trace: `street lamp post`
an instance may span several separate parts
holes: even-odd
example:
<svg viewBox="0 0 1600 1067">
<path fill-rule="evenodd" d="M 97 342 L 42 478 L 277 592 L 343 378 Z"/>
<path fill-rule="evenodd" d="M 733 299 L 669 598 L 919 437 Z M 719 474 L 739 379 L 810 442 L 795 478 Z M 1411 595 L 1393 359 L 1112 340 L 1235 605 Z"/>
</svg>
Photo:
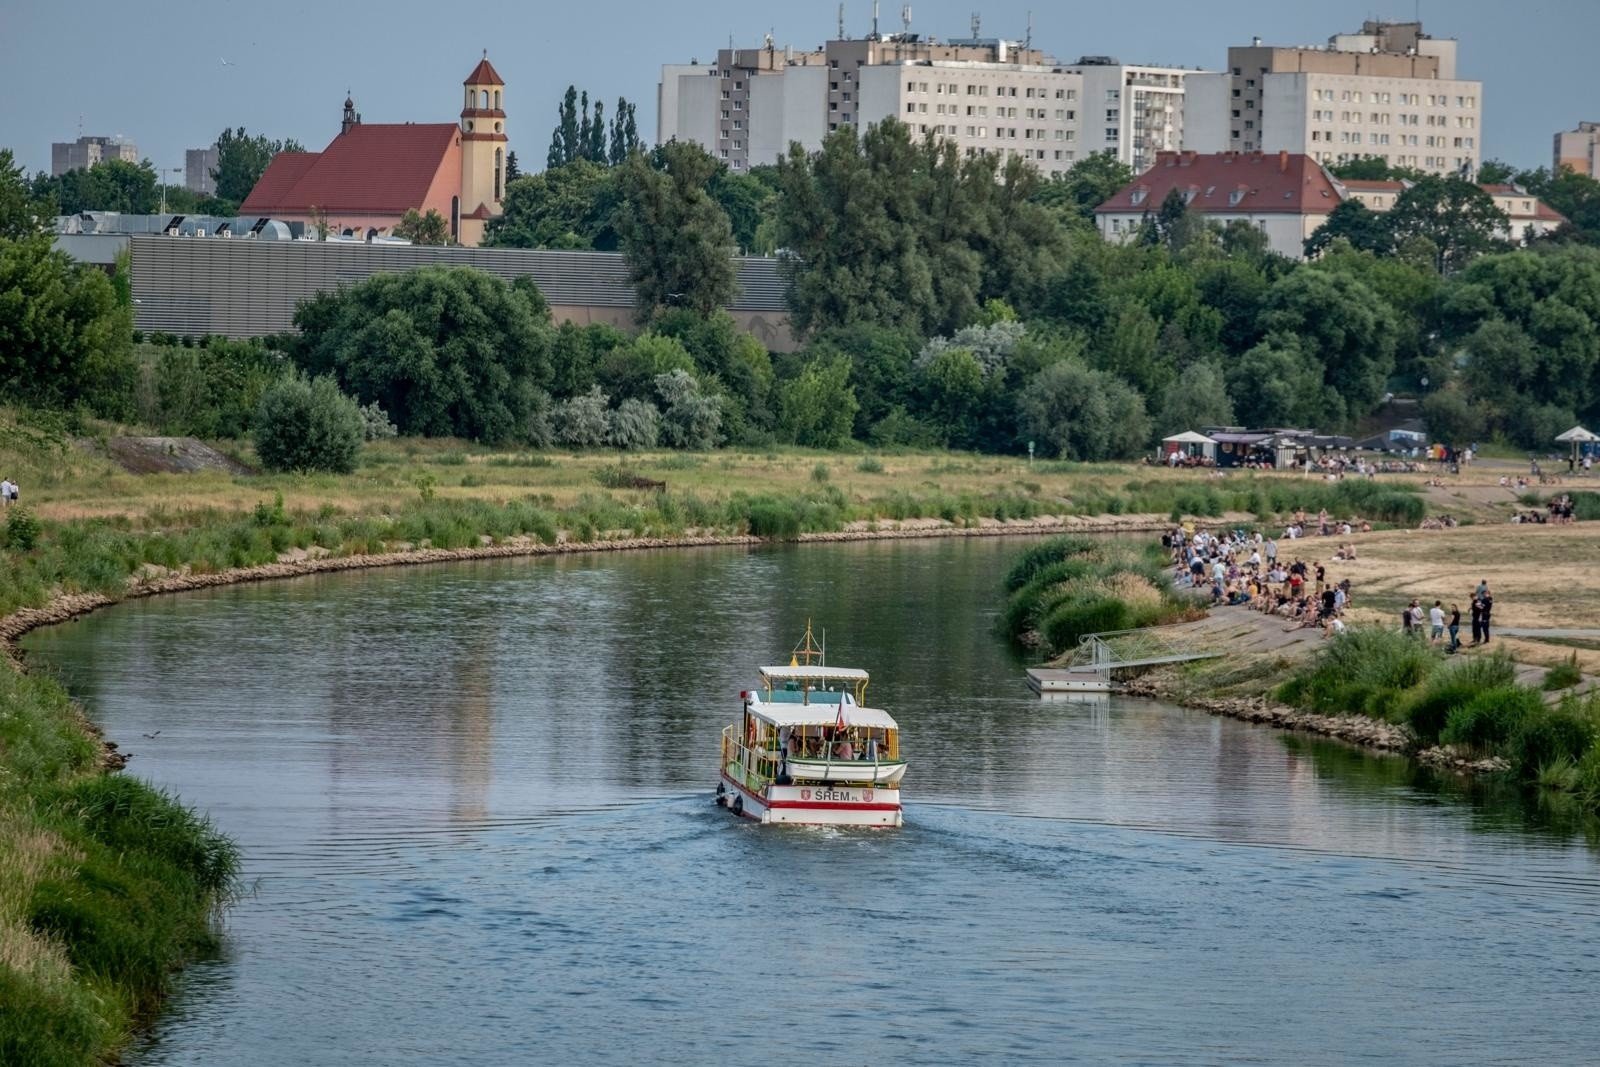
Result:
<svg viewBox="0 0 1600 1067">
<path fill-rule="evenodd" d="M 168 182 L 166 177 L 169 173 L 174 174 L 182 173 L 185 168 L 179 167 L 174 167 L 170 168 L 162 168 L 161 172 L 161 190 L 160 213 L 165 214 L 167 209 L 166 204 L 166 194 Z"/>
</svg>

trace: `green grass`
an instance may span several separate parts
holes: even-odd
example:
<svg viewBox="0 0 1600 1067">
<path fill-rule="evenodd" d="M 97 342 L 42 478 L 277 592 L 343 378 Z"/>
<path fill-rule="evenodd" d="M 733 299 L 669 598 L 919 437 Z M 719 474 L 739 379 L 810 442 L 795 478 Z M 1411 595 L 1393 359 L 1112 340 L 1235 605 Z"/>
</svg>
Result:
<svg viewBox="0 0 1600 1067">
<path fill-rule="evenodd" d="M 136 1024 L 159 1006 L 179 965 L 216 947 L 215 916 L 235 891 L 239 859 L 233 844 L 174 798 L 122 773 L 104 773 L 98 768 L 99 749 L 58 684 L 0 668 L 0 1006 L 0 1064 L 91 1064 L 110 1060 Z"/>
<path fill-rule="evenodd" d="M 1583 681 L 1583 676 L 1578 664 L 1575 652 L 1568 659 L 1548 669 L 1542 683 L 1542 688 L 1547 691 L 1556 691 L 1575 687 Z"/>
</svg>

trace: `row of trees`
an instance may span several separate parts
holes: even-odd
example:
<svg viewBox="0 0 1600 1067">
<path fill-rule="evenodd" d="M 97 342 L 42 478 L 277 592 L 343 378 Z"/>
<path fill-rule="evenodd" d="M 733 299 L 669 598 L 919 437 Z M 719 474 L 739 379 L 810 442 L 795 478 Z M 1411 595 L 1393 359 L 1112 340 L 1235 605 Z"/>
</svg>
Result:
<svg viewBox="0 0 1600 1067">
<path fill-rule="evenodd" d="M 558 117 L 547 156 L 547 169 L 553 169 L 580 161 L 613 166 L 621 165 L 640 148 L 635 106 L 622 97 L 618 99 L 616 109 L 608 125 L 603 102 L 597 97 L 591 106 L 588 92 L 569 85 L 558 109 Z"/>
</svg>

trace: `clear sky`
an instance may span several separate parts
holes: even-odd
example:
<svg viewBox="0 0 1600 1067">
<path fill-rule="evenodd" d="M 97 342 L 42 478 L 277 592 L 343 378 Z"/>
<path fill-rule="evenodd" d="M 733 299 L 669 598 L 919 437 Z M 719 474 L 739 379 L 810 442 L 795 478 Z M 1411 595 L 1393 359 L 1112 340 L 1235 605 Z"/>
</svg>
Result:
<svg viewBox="0 0 1600 1067">
<path fill-rule="evenodd" d="M 641 135 L 654 136 L 656 85 L 662 63 L 707 60 L 732 37 L 742 46 L 756 46 L 770 30 L 779 46 L 815 47 L 836 33 L 837 2 L 825 0 L 732 0 L 541 3 L 524 0 L 342 0 L 239 1 L 0 0 L 0 147 L 10 147 L 30 171 L 49 168 L 50 142 L 85 134 L 126 135 L 159 167 L 181 167 L 184 148 L 208 145 L 225 125 L 299 140 L 315 151 L 336 134 L 347 87 L 367 121 L 454 121 L 462 82 L 485 48 L 507 84 L 508 134 L 525 170 L 543 166 L 559 95 L 570 82 L 606 99 L 609 112 L 619 94 L 637 103 Z M 972 12 L 981 11 L 983 36 L 1022 37 L 1031 7 L 1035 45 L 1067 62 L 1083 54 L 1110 54 L 1127 61 L 1222 69 L 1227 47 L 1257 36 L 1272 44 L 1323 44 L 1335 32 L 1354 32 L 1364 18 L 1411 19 L 1419 12 L 1428 33 L 1460 39 L 1460 76 L 1484 81 L 1483 153 L 1522 166 L 1550 165 L 1552 135 L 1584 119 L 1600 120 L 1600 81 L 1592 58 L 1600 32 L 1600 0 L 1143 0 L 1137 3 L 1070 4 L 1040 0 L 914 0 L 912 30 L 944 38 L 968 35 Z M 852 37 L 870 28 L 871 0 L 846 0 L 846 25 Z M 898 29 L 900 5 L 882 4 L 883 28 Z"/>
</svg>

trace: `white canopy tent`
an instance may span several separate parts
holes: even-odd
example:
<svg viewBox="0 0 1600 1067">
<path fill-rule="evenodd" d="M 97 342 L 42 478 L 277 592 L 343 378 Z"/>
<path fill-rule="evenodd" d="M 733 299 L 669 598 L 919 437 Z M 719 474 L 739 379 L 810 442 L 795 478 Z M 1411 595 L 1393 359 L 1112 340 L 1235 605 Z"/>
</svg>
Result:
<svg viewBox="0 0 1600 1067">
<path fill-rule="evenodd" d="M 1195 431 L 1187 431 L 1163 439 L 1162 458 L 1177 453 L 1190 456 L 1201 456 L 1215 460 L 1217 443 L 1214 439 Z"/>
<path fill-rule="evenodd" d="M 1572 428 L 1554 438 L 1557 443 L 1570 443 L 1573 463 L 1577 463 L 1580 453 L 1580 446 L 1592 446 L 1600 441 L 1600 436 L 1579 425 Z M 1592 451 L 1592 449 L 1582 449 L 1582 451 Z"/>
</svg>

